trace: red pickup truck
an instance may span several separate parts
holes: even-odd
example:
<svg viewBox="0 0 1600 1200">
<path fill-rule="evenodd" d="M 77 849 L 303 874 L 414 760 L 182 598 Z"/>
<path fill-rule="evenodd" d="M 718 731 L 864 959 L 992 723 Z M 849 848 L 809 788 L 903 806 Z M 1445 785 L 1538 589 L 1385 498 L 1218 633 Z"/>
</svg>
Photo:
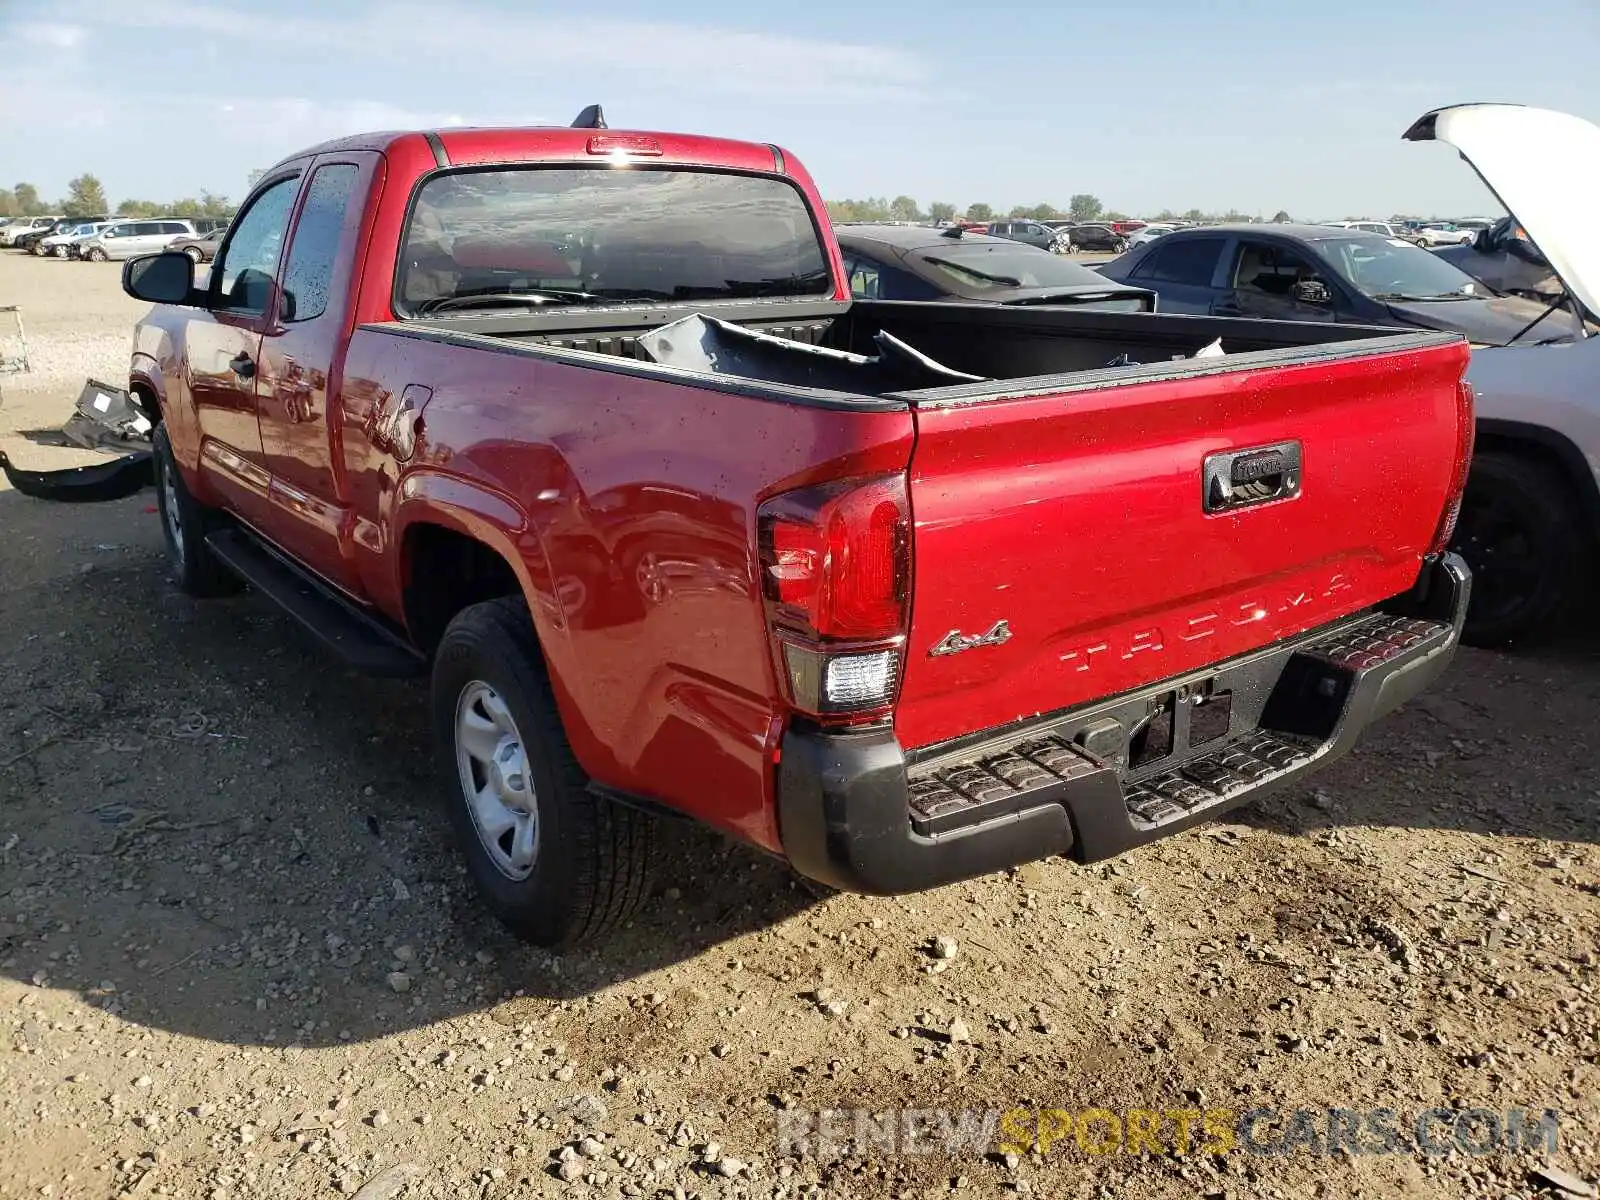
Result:
<svg viewBox="0 0 1600 1200">
<path fill-rule="evenodd" d="M 661 814 L 687 815 L 788 860 L 800 873 L 837 888 L 892 894 L 1058 855 L 1096 861 L 1190 826 L 1318 768 L 1351 746 L 1364 726 L 1438 677 L 1454 653 L 1470 580 L 1447 547 L 1466 474 L 1473 427 L 1465 341 L 1449 334 L 1082 309 L 851 301 L 823 203 L 800 161 L 779 146 L 607 128 L 592 110 L 573 127 L 389 133 L 325 143 L 273 166 L 254 187 L 201 283 L 188 256 L 169 253 L 128 263 L 125 290 L 157 305 L 137 328 L 129 386 L 154 428 L 155 483 L 176 578 L 189 593 L 213 596 L 248 581 L 352 663 L 380 672 L 430 672 L 433 721 L 459 842 L 490 908 L 527 939 L 558 946 L 595 935 L 640 902 Z"/>
</svg>

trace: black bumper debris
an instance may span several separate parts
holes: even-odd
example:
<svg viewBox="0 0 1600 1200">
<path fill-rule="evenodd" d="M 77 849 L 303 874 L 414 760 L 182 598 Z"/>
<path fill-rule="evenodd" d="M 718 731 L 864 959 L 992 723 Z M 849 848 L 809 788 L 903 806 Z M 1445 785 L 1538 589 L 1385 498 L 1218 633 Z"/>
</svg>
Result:
<svg viewBox="0 0 1600 1200">
<path fill-rule="evenodd" d="M 0 451 L 0 469 L 13 489 L 30 497 L 60 502 L 98 502 L 114 500 L 132 495 L 155 482 L 152 455 L 146 450 L 122 456 L 110 462 L 53 471 L 30 471 L 17 468 Z"/>
</svg>

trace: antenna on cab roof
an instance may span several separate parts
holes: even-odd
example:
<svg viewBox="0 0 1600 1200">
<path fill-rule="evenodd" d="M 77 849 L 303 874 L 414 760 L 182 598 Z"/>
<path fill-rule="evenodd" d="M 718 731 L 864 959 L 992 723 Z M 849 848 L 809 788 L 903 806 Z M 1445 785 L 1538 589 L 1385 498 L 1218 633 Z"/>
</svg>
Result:
<svg viewBox="0 0 1600 1200">
<path fill-rule="evenodd" d="M 609 129 L 605 120 L 602 108 L 597 103 L 584 108 L 572 123 L 571 128 Z"/>
</svg>

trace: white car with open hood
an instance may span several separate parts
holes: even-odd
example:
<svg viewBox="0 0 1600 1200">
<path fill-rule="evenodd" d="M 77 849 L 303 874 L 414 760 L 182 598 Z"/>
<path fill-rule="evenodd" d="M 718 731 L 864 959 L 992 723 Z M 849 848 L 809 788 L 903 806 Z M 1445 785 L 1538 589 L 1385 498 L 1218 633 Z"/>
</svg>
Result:
<svg viewBox="0 0 1600 1200">
<path fill-rule="evenodd" d="M 1575 115 L 1511 104 L 1469 104 L 1427 112 L 1404 133 L 1405 140 L 1445 142 L 1468 161 L 1540 251 L 1566 289 L 1555 303 L 1572 309 L 1575 333 L 1529 344 L 1475 348 L 1468 376 L 1477 394 L 1476 450 L 1454 545 L 1473 568 L 1473 598 L 1465 635 L 1479 644 L 1502 644 L 1545 631 L 1593 594 L 1591 574 L 1600 544 L 1600 220 L 1600 127 Z"/>
</svg>

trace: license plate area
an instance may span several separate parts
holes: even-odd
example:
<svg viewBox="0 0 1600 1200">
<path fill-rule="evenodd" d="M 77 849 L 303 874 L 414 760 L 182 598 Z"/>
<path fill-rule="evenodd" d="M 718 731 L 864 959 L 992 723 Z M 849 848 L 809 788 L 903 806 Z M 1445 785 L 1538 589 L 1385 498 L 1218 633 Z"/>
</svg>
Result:
<svg viewBox="0 0 1600 1200">
<path fill-rule="evenodd" d="M 1160 771 L 1233 734 L 1233 691 L 1214 675 L 1148 698 L 1146 716 L 1127 731 L 1126 769 L 1130 777 L 1137 778 L 1147 773 Z"/>
</svg>

